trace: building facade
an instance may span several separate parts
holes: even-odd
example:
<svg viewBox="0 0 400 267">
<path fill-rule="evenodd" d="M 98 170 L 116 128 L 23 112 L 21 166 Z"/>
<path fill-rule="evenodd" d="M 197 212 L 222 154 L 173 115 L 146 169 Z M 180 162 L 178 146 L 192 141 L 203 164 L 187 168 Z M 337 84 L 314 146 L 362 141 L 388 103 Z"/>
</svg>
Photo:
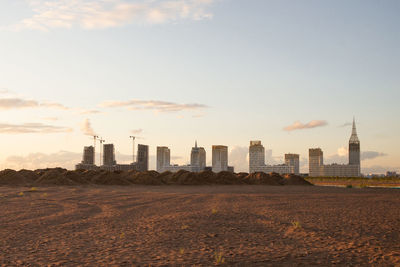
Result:
<svg viewBox="0 0 400 267">
<path fill-rule="evenodd" d="M 321 149 L 322 148 L 315 148 L 313 149 L 309 149 L 309 176 L 314 177 L 324 176 L 323 175 L 323 153 Z"/>
<path fill-rule="evenodd" d="M 157 172 L 161 172 L 165 171 L 164 168 L 164 167 L 169 166 L 171 165 L 170 160 L 170 150 L 168 147 L 162 146 L 164 147 L 157 147 L 157 156 L 156 154 L 157 159 L 157 163 L 156 168 Z"/>
<path fill-rule="evenodd" d="M 104 144 L 103 147 L 104 154 L 103 155 L 103 165 L 99 167 L 92 164 L 84 164 L 85 157 L 88 157 L 87 162 L 90 162 L 89 156 L 85 153 L 91 153 L 91 149 L 84 149 L 84 159 L 81 163 L 76 165 L 75 168 L 78 170 L 95 170 L 118 171 L 128 171 L 132 170 L 141 171 L 148 171 L 148 146 L 144 145 L 138 145 L 138 151 L 137 162 L 130 164 L 117 164 L 115 157 L 115 149 L 113 144 Z M 94 162 L 94 155 L 93 160 Z"/>
<path fill-rule="evenodd" d="M 108 166 L 112 166 L 116 165 L 115 154 L 115 149 L 113 144 L 104 144 L 103 147 L 103 165 Z"/>
<path fill-rule="evenodd" d="M 219 145 L 213 145 L 212 148 L 212 171 L 216 173 L 222 172 L 223 171 L 228 171 L 228 148 L 227 146 Z"/>
<path fill-rule="evenodd" d="M 261 142 L 262 141 L 256 140 L 258 141 L 250 141 L 249 152 L 249 173 L 262 172 L 266 173 L 270 173 L 274 172 L 280 174 L 286 174 L 290 173 L 290 169 L 289 165 L 285 164 L 275 165 L 266 165 L 265 162 L 265 149 Z"/>
<path fill-rule="evenodd" d="M 350 138 L 349 141 L 349 165 L 353 165 L 358 166 L 359 170 L 358 172 L 360 173 L 361 171 L 360 149 L 360 142 L 357 133 L 356 128 L 355 119 L 353 119 L 352 133 Z"/>
<path fill-rule="evenodd" d="M 95 155 L 95 151 L 93 146 L 86 146 L 85 148 L 84 146 L 83 157 L 82 164 L 93 165 L 94 165 Z"/>
<path fill-rule="evenodd" d="M 179 165 L 170 163 L 170 149 L 167 147 L 157 147 L 157 171 L 161 173 L 167 171 L 174 172 L 178 172 L 179 170 L 183 170 L 193 172 L 200 172 L 205 170 L 206 166 L 206 150 L 202 147 L 197 147 L 197 140 L 194 146 L 191 151 L 190 164 L 188 165 Z"/>
<path fill-rule="evenodd" d="M 360 162 L 360 142 L 357 135 L 355 121 L 353 118 L 352 133 L 349 142 L 349 164 L 337 164 L 323 165 L 323 154 L 321 148 L 315 149 L 309 149 L 309 177 L 319 177 L 323 176 L 328 177 L 358 177 L 361 175 Z"/>
<path fill-rule="evenodd" d="M 148 171 L 149 159 L 149 147 L 146 145 L 140 144 L 138 145 L 137 156 L 136 169 L 138 171 Z"/>
<path fill-rule="evenodd" d="M 204 170 L 206 166 L 206 152 L 204 148 L 202 147 L 198 147 L 197 144 L 197 140 L 195 143 L 195 147 L 192 148 L 191 153 L 191 159 L 190 164 L 192 167 L 192 171 L 195 172 L 199 172 Z"/>
<path fill-rule="evenodd" d="M 328 165 L 324 165 L 323 168 L 323 176 L 330 177 L 357 177 L 360 175 L 359 172 L 359 166 L 357 165 L 336 164 L 330 164 Z"/>
<path fill-rule="evenodd" d="M 285 164 L 289 166 L 290 172 L 290 173 L 294 174 L 299 175 L 300 172 L 299 167 L 299 162 L 300 164 L 299 158 L 299 154 L 285 154 Z"/>
<path fill-rule="evenodd" d="M 249 154 L 249 172 L 251 173 L 258 172 L 262 172 L 262 167 L 266 166 L 265 165 L 265 151 L 264 147 L 261 142 L 262 141 L 250 141 Z"/>
</svg>

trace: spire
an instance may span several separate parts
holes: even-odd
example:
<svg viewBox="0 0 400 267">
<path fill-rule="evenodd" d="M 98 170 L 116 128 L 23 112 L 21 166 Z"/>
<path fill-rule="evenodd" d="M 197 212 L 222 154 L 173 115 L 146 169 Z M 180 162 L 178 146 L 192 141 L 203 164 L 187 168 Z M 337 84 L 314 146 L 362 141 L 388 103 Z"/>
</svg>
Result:
<svg viewBox="0 0 400 267">
<path fill-rule="evenodd" d="M 360 142 L 358 138 L 356 129 L 355 118 L 353 117 L 352 133 L 350 138 L 349 143 L 358 143 Z"/>
<path fill-rule="evenodd" d="M 195 148 L 197 148 L 197 139 L 195 142 Z"/>
</svg>

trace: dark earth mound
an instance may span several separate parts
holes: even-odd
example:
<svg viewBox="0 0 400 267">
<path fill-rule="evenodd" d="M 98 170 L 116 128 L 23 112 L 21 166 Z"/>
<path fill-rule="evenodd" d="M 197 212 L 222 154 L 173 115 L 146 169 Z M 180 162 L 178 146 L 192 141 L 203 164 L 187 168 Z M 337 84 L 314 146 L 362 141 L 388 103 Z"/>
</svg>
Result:
<svg viewBox="0 0 400 267">
<path fill-rule="evenodd" d="M 214 184 L 225 185 L 232 185 L 249 184 L 278 186 L 289 185 L 313 185 L 301 177 L 293 174 L 282 176 L 276 173 L 272 173 L 268 174 L 259 172 L 250 174 L 244 173 L 236 173 L 226 172 L 214 173 L 211 171 L 204 171 L 199 173 L 195 173 L 182 170 L 175 173 L 168 172 L 160 173 L 153 171 L 140 172 L 134 171 L 117 171 L 111 172 L 102 170 L 100 171 L 87 171 L 83 170 L 71 171 L 60 168 L 55 168 L 51 169 L 42 169 L 33 171 L 25 170 L 16 171 L 8 169 L 0 171 L 0 185 L 23 186 L 30 186 L 51 185 L 55 186 L 72 185 L 88 185 L 92 184 L 99 185 L 118 185 L 125 186 L 137 184 L 142 185 L 210 185 Z"/>
</svg>

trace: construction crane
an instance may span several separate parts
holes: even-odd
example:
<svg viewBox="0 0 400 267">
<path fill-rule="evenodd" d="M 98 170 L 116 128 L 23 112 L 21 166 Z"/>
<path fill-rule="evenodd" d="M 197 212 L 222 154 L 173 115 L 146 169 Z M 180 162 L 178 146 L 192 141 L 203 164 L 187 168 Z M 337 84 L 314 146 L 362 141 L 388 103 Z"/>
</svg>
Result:
<svg viewBox="0 0 400 267">
<path fill-rule="evenodd" d="M 131 140 L 132 138 L 133 144 L 132 159 L 133 159 L 132 163 L 135 163 L 134 151 L 135 147 L 135 136 L 130 136 Z"/>
<path fill-rule="evenodd" d="M 93 159 L 93 164 L 96 165 L 95 162 L 95 155 L 96 141 L 99 137 L 96 135 L 93 136 L 94 142 L 94 150 L 93 154 L 94 152 Z"/>
<path fill-rule="evenodd" d="M 103 140 L 101 136 L 99 140 L 100 144 L 100 162 L 99 166 L 101 166 L 102 162 L 101 163 L 102 159 L 102 145 L 105 141 L 104 138 Z"/>
</svg>

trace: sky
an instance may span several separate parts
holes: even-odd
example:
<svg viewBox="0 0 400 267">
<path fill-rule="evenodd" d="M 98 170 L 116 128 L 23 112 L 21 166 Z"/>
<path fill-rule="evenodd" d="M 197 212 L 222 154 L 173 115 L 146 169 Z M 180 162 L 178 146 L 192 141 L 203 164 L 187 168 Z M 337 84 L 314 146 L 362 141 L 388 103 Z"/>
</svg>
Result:
<svg viewBox="0 0 400 267">
<path fill-rule="evenodd" d="M 326 163 L 346 163 L 352 121 L 355 116 L 362 154 L 362 173 L 383 173 L 387 171 L 400 171 L 400 126 L 399 122 L 400 74 L 400 2 L 396 0 L 377 1 L 367 0 L 290 0 L 49 0 L 1 0 L 0 7 L 0 168 L 29 169 L 60 166 L 71 169 L 81 160 L 83 147 L 94 144 L 91 135 L 96 134 L 116 146 L 118 163 L 127 163 L 131 160 L 132 146 L 130 135 L 137 135 L 137 143 L 150 145 L 150 167 L 155 168 L 156 146 L 170 146 L 173 164 L 187 164 L 190 159 L 190 151 L 195 141 L 207 150 L 207 162 L 211 162 L 211 145 L 225 145 L 229 147 L 229 162 L 239 171 L 248 171 L 248 148 L 250 140 L 261 140 L 267 151 L 266 164 L 281 164 L 285 153 L 301 154 L 301 172 L 308 172 L 308 148 L 321 147 Z"/>
</svg>

